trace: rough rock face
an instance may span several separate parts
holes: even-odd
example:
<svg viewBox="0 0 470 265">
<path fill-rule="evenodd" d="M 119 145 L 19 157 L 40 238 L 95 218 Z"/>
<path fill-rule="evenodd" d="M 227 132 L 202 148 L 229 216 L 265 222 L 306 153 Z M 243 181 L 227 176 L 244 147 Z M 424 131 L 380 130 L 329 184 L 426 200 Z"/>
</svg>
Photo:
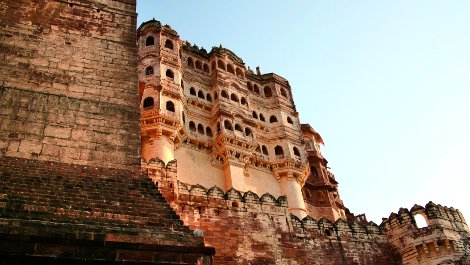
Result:
<svg viewBox="0 0 470 265">
<path fill-rule="evenodd" d="M 79 264 L 86 263 L 115 264 L 126 260 L 131 264 L 151 263 L 180 264 L 212 263 L 213 248 L 204 247 L 203 240 L 186 227 L 160 194 L 155 184 L 140 172 L 140 112 L 138 106 L 135 0 L 72 0 L 68 1 L 42 0 L 1 0 L 0 5 L 0 249 L 1 264 Z"/>
</svg>

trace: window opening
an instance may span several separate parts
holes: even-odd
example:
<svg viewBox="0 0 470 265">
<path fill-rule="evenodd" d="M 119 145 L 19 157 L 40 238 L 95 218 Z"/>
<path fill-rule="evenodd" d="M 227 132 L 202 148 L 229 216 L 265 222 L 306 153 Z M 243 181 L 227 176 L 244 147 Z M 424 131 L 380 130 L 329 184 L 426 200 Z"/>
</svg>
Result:
<svg viewBox="0 0 470 265">
<path fill-rule="evenodd" d="M 149 108 L 154 106 L 154 99 L 151 97 L 147 97 L 146 99 L 145 97 L 143 104 L 143 108 Z"/>
<path fill-rule="evenodd" d="M 155 40 L 154 37 L 150 36 L 146 38 L 146 46 L 150 46 L 154 45 Z"/>
</svg>

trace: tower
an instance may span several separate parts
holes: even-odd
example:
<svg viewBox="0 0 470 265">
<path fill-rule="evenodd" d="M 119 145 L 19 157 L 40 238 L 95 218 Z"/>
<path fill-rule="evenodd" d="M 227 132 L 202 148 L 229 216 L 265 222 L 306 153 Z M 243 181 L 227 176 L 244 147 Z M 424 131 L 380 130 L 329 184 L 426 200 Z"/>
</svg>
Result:
<svg viewBox="0 0 470 265">
<path fill-rule="evenodd" d="M 139 89 L 142 113 L 142 151 L 143 161 L 160 160 L 166 164 L 174 159 L 178 161 L 176 179 L 170 180 L 174 183 L 180 181 L 212 187 L 217 185 L 226 191 L 233 188 L 238 190 L 287 196 L 291 212 L 302 218 L 306 215 L 301 190 L 308 169 L 306 156 L 303 150 L 301 133 L 298 117 L 287 80 L 275 74 L 261 74 L 258 68 L 257 74 L 245 67 L 243 60 L 230 50 L 222 47 L 213 47 L 209 53 L 205 50 L 180 39 L 174 30 L 158 21 L 152 20 L 141 25 L 138 30 Z M 156 168 L 143 163 L 143 167 L 154 173 Z"/>
<path fill-rule="evenodd" d="M 346 209 L 339 195 L 338 188 L 338 183 L 333 175 L 328 169 L 327 165 L 328 161 L 321 155 L 320 147 L 323 143 L 323 140 L 320 135 L 308 124 L 302 124 L 301 126 L 303 137 L 305 144 L 308 158 L 310 173 L 302 190 L 309 214 L 315 218 L 327 217 L 328 219 L 333 220 L 340 218 L 346 219 Z"/>
<path fill-rule="evenodd" d="M 202 263 L 210 265 L 214 250 L 204 246 L 203 238 L 186 227 L 164 199 L 151 179 L 140 173 L 140 111 L 138 103 L 138 88 L 136 33 L 136 0 L 91 0 L 0 0 L 0 58 L 0 205 L 0 259 L 2 264 L 48 264 L 133 263 L 180 264 L 182 260 L 190 264 Z M 165 69 L 173 69 L 177 78 L 177 56 L 168 50 L 163 52 Z M 155 117 L 159 124 L 178 126 L 176 118 L 166 113 Z M 164 85 L 163 101 L 173 101 L 170 85 Z M 161 35 L 168 39 L 177 40 L 170 33 Z M 172 112 L 179 108 L 176 101 Z M 171 111 L 171 104 L 165 109 Z"/>
<path fill-rule="evenodd" d="M 183 128 L 183 122 L 185 118 L 184 109 L 182 88 L 182 74 L 180 54 L 180 41 L 177 32 L 166 25 L 162 26 L 158 21 L 152 20 L 140 26 L 137 33 L 139 50 L 138 55 L 139 92 L 141 100 L 140 105 L 142 112 L 141 123 L 142 121 L 142 156 L 147 162 L 151 159 L 157 158 L 161 160 L 165 163 L 174 160 L 175 145 L 179 144 L 185 136 Z"/>
</svg>

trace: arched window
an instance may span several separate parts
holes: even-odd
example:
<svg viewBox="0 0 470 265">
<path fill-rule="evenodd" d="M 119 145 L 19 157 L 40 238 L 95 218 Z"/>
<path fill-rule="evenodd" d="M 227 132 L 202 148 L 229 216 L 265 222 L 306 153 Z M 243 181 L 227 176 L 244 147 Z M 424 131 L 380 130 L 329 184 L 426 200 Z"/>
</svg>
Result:
<svg viewBox="0 0 470 265">
<path fill-rule="evenodd" d="M 154 106 L 154 99 L 151 97 L 147 97 L 146 99 L 145 97 L 143 104 L 143 108 L 149 108 Z"/>
<path fill-rule="evenodd" d="M 258 94 L 260 94 L 260 92 L 259 87 L 255 84 L 254 83 L 253 90 L 254 92 Z"/>
<path fill-rule="evenodd" d="M 225 120 L 224 123 L 224 128 L 228 130 L 233 130 L 232 127 L 231 123 L 229 122 L 231 121 Z"/>
<path fill-rule="evenodd" d="M 237 66 L 236 71 L 236 75 L 239 77 L 243 77 L 243 71 L 239 68 Z"/>
<path fill-rule="evenodd" d="M 297 147 L 293 147 L 293 151 L 294 155 L 300 157 L 300 153 L 298 148 Z"/>
<path fill-rule="evenodd" d="M 192 121 L 189 122 L 189 127 L 190 131 L 196 131 L 196 127 L 194 122 Z"/>
<path fill-rule="evenodd" d="M 264 145 L 262 147 L 262 153 L 265 155 L 269 155 L 267 147 Z"/>
<path fill-rule="evenodd" d="M 167 101 L 166 104 L 166 110 L 170 111 L 171 112 L 175 112 L 175 107 L 173 102 L 171 101 Z"/>
<path fill-rule="evenodd" d="M 218 93 L 216 92 L 214 92 L 214 99 L 217 100 L 218 98 Z"/>
<path fill-rule="evenodd" d="M 194 68 L 194 63 L 192 58 L 190 57 L 188 57 L 187 62 L 189 68 Z"/>
<path fill-rule="evenodd" d="M 223 98 L 227 98 L 228 100 L 228 93 L 224 90 L 222 90 L 221 95 Z"/>
<path fill-rule="evenodd" d="M 230 73 L 235 74 L 235 73 L 234 69 L 232 65 L 228 64 L 227 67 L 227 71 Z"/>
<path fill-rule="evenodd" d="M 255 150 L 256 152 L 261 153 L 261 149 L 259 143 Z"/>
<path fill-rule="evenodd" d="M 284 154 L 283 148 L 281 146 L 277 145 L 274 149 L 276 157 L 277 156 L 283 156 Z"/>
<path fill-rule="evenodd" d="M 197 69 L 202 70 L 202 64 L 198 59 L 195 63 L 196 70 Z"/>
<path fill-rule="evenodd" d="M 418 228 L 423 228 L 428 226 L 428 223 L 425 217 L 421 214 L 416 214 L 413 216 L 415 221 Z"/>
<path fill-rule="evenodd" d="M 252 117 L 256 119 L 258 119 L 257 113 L 254 111 L 252 113 Z"/>
<path fill-rule="evenodd" d="M 206 135 L 210 137 L 212 137 L 213 136 L 212 131 L 210 127 L 206 127 Z"/>
<path fill-rule="evenodd" d="M 252 134 L 252 132 L 250 128 L 246 127 L 245 130 L 245 135 L 247 136 L 251 136 Z"/>
<path fill-rule="evenodd" d="M 247 100 L 243 97 L 242 97 L 240 102 L 241 102 L 242 105 L 247 105 Z"/>
<path fill-rule="evenodd" d="M 241 125 L 237 124 L 235 126 L 235 130 L 238 131 L 243 132 Z"/>
<path fill-rule="evenodd" d="M 278 121 L 276 117 L 277 116 L 272 115 L 270 118 L 270 123 L 276 123 Z"/>
<path fill-rule="evenodd" d="M 211 64 L 211 68 L 213 72 L 214 71 L 216 70 L 216 63 L 214 60 Z"/>
<path fill-rule="evenodd" d="M 259 119 L 264 122 L 265 122 L 265 118 L 264 118 L 263 114 L 260 113 L 259 115 Z"/>
<path fill-rule="evenodd" d="M 287 117 L 287 121 L 289 124 L 293 124 L 293 120 L 289 117 Z"/>
<path fill-rule="evenodd" d="M 168 69 L 167 68 L 166 75 L 167 77 L 173 79 L 174 79 L 174 74 L 172 70 Z"/>
<path fill-rule="evenodd" d="M 221 127 L 220 122 L 218 122 L 216 128 L 218 133 L 219 132 L 221 131 Z"/>
<path fill-rule="evenodd" d="M 237 102 L 238 104 L 239 100 L 238 102 L 238 97 L 236 96 L 237 95 L 232 93 L 230 98 L 232 99 L 230 100 Z"/>
<path fill-rule="evenodd" d="M 152 66 L 148 66 L 145 70 L 145 75 L 153 75 L 154 73 L 154 68 Z"/>
<path fill-rule="evenodd" d="M 204 134 L 204 128 L 202 124 L 198 124 L 197 130 L 199 134 L 205 135 Z"/>
<path fill-rule="evenodd" d="M 312 142 L 308 139 L 304 139 L 304 140 L 306 144 L 306 148 L 307 150 L 311 150 L 312 148 Z"/>
<path fill-rule="evenodd" d="M 150 36 L 149 35 L 146 39 L 146 46 L 150 46 L 154 45 L 155 41 L 154 37 Z"/>
<path fill-rule="evenodd" d="M 281 91 L 281 96 L 288 98 L 287 97 L 287 93 L 285 89 L 283 88 L 281 88 L 280 93 Z"/>
<path fill-rule="evenodd" d="M 208 64 L 204 63 L 203 67 L 203 71 L 207 73 L 209 73 L 209 68 Z"/>
<path fill-rule="evenodd" d="M 192 86 L 190 89 L 190 94 L 196 96 L 196 91 Z"/>
<path fill-rule="evenodd" d="M 325 197 L 323 192 L 321 191 L 317 191 L 316 195 L 317 194 L 318 201 L 322 201 L 321 202 L 325 200 Z M 327 235 L 328 233 L 330 234 L 332 233 L 328 230 L 326 231 L 328 231 Z"/>
<path fill-rule="evenodd" d="M 265 97 L 270 98 L 268 97 L 272 97 L 272 91 L 270 87 L 269 86 L 265 86 L 264 89 L 264 93 Z"/>
<path fill-rule="evenodd" d="M 217 63 L 218 68 L 221 69 L 225 70 L 225 65 L 222 60 L 218 60 Z"/>
<path fill-rule="evenodd" d="M 167 39 L 165 42 L 164 47 L 165 45 L 165 49 L 166 48 L 173 50 L 173 42 L 171 40 Z"/>
<path fill-rule="evenodd" d="M 185 122 L 185 114 L 186 113 L 182 112 L 182 118 L 184 124 Z"/>
<path fill-rule="evenodd" d="M 198 97 L 202 99 L 205 99 L 204 93 L 200 90 L 198 92 Z"/>
<path fill-rule="evenodd" d="M 212 102 L 212 98 L 210 94 L 208 93 L 206 96 L 206 100 L 210 102 Z"/>
<path fill-rule="evenodd" d="M 312 176 L 317 177 L 318 177 L 318 173 L 317 169 L 313 166 L 310 166 L 310 171 Z"/>
<path fill-rule="evenodd" d="M 251 83 L 249 82 L 247 82 L 247 87 L 249 91 L 253 91 L 253 87 Z"/>
</svg>

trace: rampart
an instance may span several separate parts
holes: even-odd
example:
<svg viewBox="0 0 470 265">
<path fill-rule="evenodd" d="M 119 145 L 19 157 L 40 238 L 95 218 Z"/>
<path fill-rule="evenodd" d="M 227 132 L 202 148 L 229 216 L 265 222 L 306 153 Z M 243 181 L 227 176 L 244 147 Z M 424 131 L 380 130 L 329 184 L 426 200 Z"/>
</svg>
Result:
<svg viewBox="0 0 470 265">
<path fill-rule="evenodd" d="M 425 207 L 417 205 L 413 206 L 410 210 L 402 208 L 396 213 L 392 213 L 389 218 L 383 220 L 381 227 L 385 230 L 388 240 L 399 252 L 402 257 L 405 264 L 470 264 L 470 231 L 460 211 L 429 202 Z M 417 222 L 417 218 L 421 218 L 427 223 L 420 228 Z"/>
<path fill-rule="evenodd" d="M 242 193 L 234 189 L 225 192 L 219 187 L 206 188 L 200 185 L 190 185 L 176 181 L 176 161 L 172 161 L 165 167 L 162 161 L 154 160 L 149 163 L 144 162 L 144 170 L 155 173 L 153 179 L 158 182 L 159 188 L 187 226 L 204 234 L 205 244 L 215 247 L 216 251 L 214 258 L 214 264 L 386 264 L 399 264 L 400 259 L 388 243 L 385 232 L 381 227 L 371 222 L 366 227 L 356 222 L 347 222 L 341 219 L 333 222 L 325 218 L 316 220 L 308 216 L 300 220 L 288 212 L 286 197 L 282 196 L 277 198 L 267 193 L 260 196 L 250 191 Z"/>
</svg>

